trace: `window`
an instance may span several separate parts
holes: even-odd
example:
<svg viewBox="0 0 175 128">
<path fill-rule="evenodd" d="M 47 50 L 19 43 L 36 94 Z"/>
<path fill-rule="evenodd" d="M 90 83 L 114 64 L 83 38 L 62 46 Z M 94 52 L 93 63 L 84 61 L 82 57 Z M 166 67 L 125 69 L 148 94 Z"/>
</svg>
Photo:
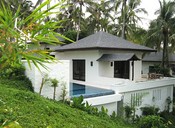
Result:
<svg viewBox="0 0 175 128">
<path fill-rule="evenodd" d="M 129 79 L 129 61 L 115 61 L 114 64 L 114 77 L 117 78 L 122 78 Z"/>
<path fill-rule="evenodd" d="M 153 90 L 153 101 L 157 101 L 161 100 L 161 89 L 157 89 Z"/>
<path fill-rule="evenodd" d="M 155 73 L 156 71 L 156 70 L 155 66 L 149 66 L 149 73 Z"/>
<path fill-rule="evenodd" d="M 73 60 L 73 78 L 74 80 L 78 80 L 85 81 L 85 60 Z"/>
</svg>

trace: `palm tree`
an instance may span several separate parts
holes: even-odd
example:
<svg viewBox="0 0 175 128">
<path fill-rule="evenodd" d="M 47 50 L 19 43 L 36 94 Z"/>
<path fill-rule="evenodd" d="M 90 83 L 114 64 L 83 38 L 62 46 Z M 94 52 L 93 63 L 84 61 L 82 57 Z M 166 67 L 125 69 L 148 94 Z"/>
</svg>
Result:
<svg viewBox="0 0 175 128">
<path fill-rule="evenodd" d="M 73 9 L 72 14 L 76 14 L 74 15 L 72 15 L 73 20 L 74 18 L 75 23 L 75 27 L 77 31 L 76 41 L 78 40 L 80 35 L 80 31 L 82 30 L 81 27 L 82 21 L 84 21 L 84 17 L 85 13 L 84 15 L 82 8 L 84 7 L 84 8 L 89 6 L 93 3 L 92 0 L 69 0 L 71 1 L 70 4 L 71 5 Z"/>
<path fill-rule="evenodd" d="M 55 79 L 51 79 L 51 87 L 55 88 L 54 89 L 53 96 L 53 100 L 55 100 L 56 94 L 56 89 L 58 86 L 59 81 L 58 80 L 54 78 Z"/>
<path fill-rule="evenodd" d="M 167 2 L 164 0 L 162 2 L 159 0 L 160 7 L 161 8 L 154 13 L 159 15 L 158 16 L 157 19 L 153 21 L 151 25 L 154 27 L 152 28 L 150 28 L 149 32 L 151 32 L 148 37 L 148 40 L 153 40 L 151 39 L 155 38 L 157 42 L 158 40 L 157 44 L 159 44 L 159 48 L 163 43 L 163 50 L 162 63 L 162 67 L 164 68 L 168 68 L 169 66 L 169 45 L 173 45 L 174 43 L 174 38 L 173 33 L 174 35 L 174 31 L 175 23 L 174 25 L 175 19 L 175 2 L 169 1 Z"/>
<path fill-rule="evenodd" d="M 1 0 L 0 5 L 1 9 L 4 4 L 6 7 L 10 7 L 10 8 L 12 11 L 14 15 L 17 11 L 20 6 L 20 10 L 19 14 L 21 18 L 23 17 L 24 18 L 30 15 L 30 13 L 31 15 L 33 8 L 34 10 L 33 5 L 31 1 L 23 0 Z"/>
<path fill-rule="evenodd" d="M 123 22 L 122 29 L 122 33 L 121 37 L 124 39 L 126 39 L 126 33 L 125 35 L 126 27 L 126 17 L 127 19 L 126 15 L 127 17 L 126 12 L 126 8 L 127 10 L 126 4 L 127 0 L 123 0 L 122 9 L 122 15 L 121 13 Z"/>
<path fill-rule="evenodd" d="M 120 17 L 118 19 L 118 24 L 116 30 L 117 28 L 117 34 L 120 35 L 121 35 L 121 37 L 125 39 L 129 38 L 130 35 L 135 31 L 137 27 L 137 23 L 140 21 L 141 23 L 142 18 L 138 16 L 138 13 L 145 13 L 147 14 L 146 10 L 144 8 L 140 8 L 139 6 L 141 2 L 141 0 L 128 0 L 130 1 L 124 0 L 122 4 L 122 9 Z"/>
<path fill-rule="evenodd" d="M 87 17 L 86 21 L 88 21 L 88 26 L 87 24 L 88 28 L 92 31 L 90 32 L 93 33 L 96 31 L 100 31 L 100 30 L 104 31 L 108 31 L 108 27 L 110 23 L 110 20 L 112 20 L 111 11 L 112 13 L 113 7 L 110 6 L 111 2 L 110 0 L 104 1 L 105 0 L 101 0 L 100 3 L 91 3 L 91 7 L 90 5 L 87 9 L 87 12 L 90 13 L 89 17 Z"/>
</svg>

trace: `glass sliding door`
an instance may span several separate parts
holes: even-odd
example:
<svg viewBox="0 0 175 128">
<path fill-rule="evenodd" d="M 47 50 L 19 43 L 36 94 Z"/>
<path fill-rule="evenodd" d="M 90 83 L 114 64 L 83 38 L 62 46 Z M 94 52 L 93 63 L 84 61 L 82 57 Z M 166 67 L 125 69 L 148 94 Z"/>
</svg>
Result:
<svg viewBox="0 0 175 128">
<path fill-rule="evenodd" d="M 78 80 L 85 81 L 85 60 L 73 60 L 73 78 L 74 80 Z"/>
<path fill-rule="evenodd" d="M 129 61 L 115 61 L 114 64 L 114 77 L 116 78 L 120 78 L 129 79 Z"/>
</svg>

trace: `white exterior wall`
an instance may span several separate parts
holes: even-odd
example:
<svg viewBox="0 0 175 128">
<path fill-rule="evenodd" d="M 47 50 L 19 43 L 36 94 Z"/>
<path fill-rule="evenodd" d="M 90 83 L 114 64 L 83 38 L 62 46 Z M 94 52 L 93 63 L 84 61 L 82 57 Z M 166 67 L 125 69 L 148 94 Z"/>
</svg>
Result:
<svg viewBox="0 0 175 128">
<path fill-rule="evenodd" d="M 69 51 L 54 53 L 55 54 L 57 59 L 61 60 L 62 59 L 66 60 L 70 60 L 70 81 L 74 81 L 72 77 L 72 60 L 75 59 L 80 59 L 85 60 L 85 82 L 91 82 L 97 81 L 98 77 L 103 77 L 114 78 L 114 62 L 112 67 L 111 65 L 111 62 L 107 62 L 97 61 L 103 54 L 110 54 L 121 53 L 121 52 L 125 53 L 129 53 L 129 52 L 133 53 L 133 51 L 128 51 L 108 50 L 86 50 L 82 51 L 76 50 L 78 51 Z M 142 65 L 141 67 L 142 62 L 140 61 L 134 61 L 134 80 L 139 79 L 141 79 L 141 73 Z M 132 78 L 132 70 L 131 61 L 130 64 L 130 81 Z M 140 52 L 135 52 L 136 55 L 140 58 L 142 57 L 142 53 Z M 93 66 L 90 65 L 91 61 L 93 62 Z"/>
<path fill-rule="evenodd" d="M 141 75 L 142 65 L 142 61 L 134 61 L 134 81 L 141 79 Z M 130 70 L 131 70 L 131 69 L 130 68 Z"/>
<path fill-rule="evenodd" d="M 137 82 L 118 84 L 117 86 L 117 84 L 113 86 L 113 90 L 114 90 L 120 94 L 122 94 L 124 98 L 124 105 L 130 105 L 131 103 L 131 94 L 141 93 L 144 94 L 142 102 L 142 104 L 137 107 L 135 107 L 139 109 L 136 109 L 136 114 L 139 115 L 141 114 L 141 110 L 139 108 L 145 106 L 155 106 L 160 108 L 160 111 L 164 111 L 167 106 L 166 100 L 169 96 L 170 97 L 172 101 L 173 97 L 173 87 L 175 83 L 175 78 L 165 78 L 161 79 L 157 79 L 143 82 Z M 153 91 L 155 91 L 156 89 L 156 92 L 154 92 L 154 95 L 158 95 L 157 96 L 159 100 L 155 100 L 153 103 Z M 172 111 L 172 108 L 173 104 L 174 103 L 170 104 L 170 111 Z"/>
<path fill-rule="evenodd" d="M 112 62 L 113 64 L 113 66 L 111 66 L 111 62 L 98 62 L 99 64 L 99 76 L 113 78 L 114 76 L 114 62 Z"/>
<path fill-rule="evenodd" d="M 85 82 L 89 82 L 96 81 L 96 80 L 99 75 L 98 69 L 99 69 L 98 61 L 97 60 L 100 56 L 97 50 L 91 50 L 90 52 L 88 51 L 75 51 L 71 52 L 71 51 L 69 52 L 55 53 L 57 59 L 62 60 L 60 59 L 70 60 L 70 81 L 73 81 L 72 74 L 73 69 L 72 68 L 72 60 L 80 59 L 85 60 Z M 93 62 L 93 66 L 90 65 L 91 61 Z"/>
<path fill-rule="evenodd" d="M 142 62 L 142 73 L 144 74 L 148 74 L 149 72 L 149 66 L 152 66 L 160 64 L 159 62 Z"/>
<path fill-rule="evenodd" d="M 29 67 L 26 61 L 23 61 L 24 64 L 26 68 L 26 75 L 32 82 L 33 88 L 34 86 L 34 91 L 38 93 L 40 88 L 42 79 L 44 75 L 42 74 L 48 74 L 49 78 L 55 78 L 59 81 L 62 82 L 66 82 L 66 86 L 68 94 L 66 95 L 69 95 L 69 61 L 65 60 L 62 60 L 62 61 L 55 63 L 45 64 L 48 68 L 47 70 L 40 66 L 39 66 L 41 71 L 40 71 L 35 67 L 33 63 L 31 63 L 31 70 Z M 48 84 L 44 85 L 43 89 L 41 94 L 46 97 L 51 98 L 53 97 L 53 87 L 50 87 L 48 82 Z M 56 98 L 58 101 L 61 93 L 61 86 L 60 84 L 57 88 L 56 93 Z"/>
<path fill-rule="evenodd" d="M 129 92 L 123 93 L 124 97 L 124 106 L 127 105 L 131 106 L 131 94 L 142 94 L 143 96 L 141 101 L 141 105 L 135 107 L 136 109 L 136 115 L 141 115 L 142 113 L 143 112 L 139 109 L 142 107 L 154 106 L 160 109 L 160 111 L 163 111 L 167 109 L 167 103 L 166 101 L 168 97 L 172 97 L 171 98 L 172 101 L 173 93 L 173 85 L 168 85 L 170 86 L 163 87 L 153 88 L 144 90 Z M 172 111 L 172 103 L 170 106 L 170 111 Z M 155 93 L 156 91 L 156 95 Z"/>
<path fill-rule="evenodd" d="M 116 114 L 117 112 L 117 101 L 121 101 L 121 95 L 119 94 L 113 94 L 115 95 L 110 95 L 97 97 L 89 98 L 85 99 L 84 102 L 86 102 L 86 101 L 93 106 L 98 108 L 98 109 L 100 112 L 102 105 L 103 107 L 108 109 L 108 113 L 110 116 L 113 112 L 113 110 Z"/>
</svg>

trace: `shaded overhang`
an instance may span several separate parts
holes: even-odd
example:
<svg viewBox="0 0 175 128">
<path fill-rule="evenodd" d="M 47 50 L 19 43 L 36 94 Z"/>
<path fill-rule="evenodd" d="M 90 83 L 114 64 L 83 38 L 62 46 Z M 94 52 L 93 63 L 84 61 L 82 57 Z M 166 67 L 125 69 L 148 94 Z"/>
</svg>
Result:
<svg viewBox="0 0 175 128">
<path fill-rule="evenodd" d="M 107 61 L 111 62 L 116 61 L 122 61 L 137 60 L 141 60 L 133 53 L 119 53 L 115 54 L 104 54 L 98 59 L 96 60 L 99 61 Z"/>
</svg>

